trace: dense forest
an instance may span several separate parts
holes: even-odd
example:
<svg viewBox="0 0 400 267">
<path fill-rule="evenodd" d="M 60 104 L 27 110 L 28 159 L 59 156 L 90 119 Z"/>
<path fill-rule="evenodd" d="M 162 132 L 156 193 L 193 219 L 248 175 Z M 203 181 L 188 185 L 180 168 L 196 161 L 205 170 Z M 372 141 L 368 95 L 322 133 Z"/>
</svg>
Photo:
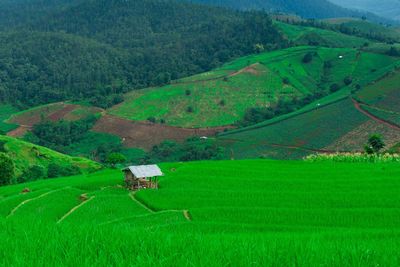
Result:
<svg viewBox="0 0 400 267">
<path fill-rule="evenodd" d="M 374 21 L 385 22 L 389 20 L 376 16 L 371 13 L 363 12 L 347 9 L 332 3 L 332 1 L 324 0 L 189 0 L 198 3 L 211 4 L 245 10 L 249 10 L 254 9 L 288 13 L 298 15 L 304 18 L 317 18 L 317 19 L 341 17 L 360 17 L 366 15 Z"/>
<path fill-rule="evenodd" d="M 0 33 L 0 102 L 9 102 L 22 108 L 40 104 L 68 99 L 87 99 L 95 103 L 99 103 L 110 95 L 117 95 L 133 89 L 165 84 L 172 80 L 209 70 L 234 58 L 253 53 L 257 45 L 262 45 L 267 51 L 286 46 L 286 42 L 267 15 L 261 12 L 240 12 L 220 8 L 168 1 L 148 0 L 125 1 L 120 0 L 72 1 L 51 0 L 47 1 L 28 1 L 19 0 L 13 4 L 8 1 L 0 2 L 10 12 L 0 20 L 3 29 Z M 23 14 L 24 10 L 29 10 L 30 17 L 21 20 L 14 14 Z M 30 4 L 19 13 L 15 11 L 24 3 Z M 113 102 L 115 98 L 107 102 Z"/>
</svg>

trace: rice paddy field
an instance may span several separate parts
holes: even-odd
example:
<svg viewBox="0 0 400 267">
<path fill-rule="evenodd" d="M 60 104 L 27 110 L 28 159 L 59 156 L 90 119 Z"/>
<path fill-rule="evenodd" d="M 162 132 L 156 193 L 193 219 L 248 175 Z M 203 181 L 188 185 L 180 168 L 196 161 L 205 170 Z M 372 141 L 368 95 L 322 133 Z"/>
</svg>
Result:
<svg viewBox="0 0 400 267">
<path fill-rule="evenodd" d="M 339 85 L 342 90 L 346 90 L 344 79 L 350 75 L 353 79 L 353 85 L 358 84 L 364 85 L 378 78 L 394 65 L 398 63 L 396 58 L 377 54 L 361 52 L 355 49 L 349 48 L 296 47 L 287 49 L 244 57 L 225 65 L 217 70 L 184 79 L 160 88 L 153 88 L 135 91 L 127 95 L 125 102 L 108 110 L 110 114 L 131 120 L 144 121 L 151 117 L 155 118 L 157 122 L 164 122 L 169 125 L 183 127 L 193 127 L 197 128 L 230 125 L 241 119 L 248 108 L 268 106 L 280 99 L 302 98 L 306 95 L 322 91 L 329 91 L 330 86 L 335 83 Z M 314 53 L 313 61 L 306 64 L 301 61 L 307 53 Z M 330 68 L 323 67 L 329 62 Z M 346 91 L 351 91 L 348 86 Z"/>
<path fill-rule="evenodd" d="M 400 262 L 400 228 L 399 224 L 400 198 L 398 190 L 400 183 L 400 170 L 397 163 L 348 163 L 257 160 L 184 163 L 166 163 L 159 165 L 165 174 L 160 180 L 160 188 L 132 193 L 122 187 L 123 178 L 120 170 L 107 170 L 85 175 L 48 180 L 0 188 L 0 265 L 9 266 L 181 266 L 398 266 Z M 21 194 L 23 188 L 30 188 L 30 193 Z"/>
</svg>

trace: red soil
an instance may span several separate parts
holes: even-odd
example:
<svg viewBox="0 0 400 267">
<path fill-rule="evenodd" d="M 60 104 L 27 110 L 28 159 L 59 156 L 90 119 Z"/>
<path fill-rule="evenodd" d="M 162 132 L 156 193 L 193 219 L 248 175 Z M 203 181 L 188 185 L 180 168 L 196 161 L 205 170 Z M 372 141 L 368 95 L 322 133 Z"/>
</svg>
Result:
<svg viewBox="0 0 400 267">
<path fill-rule="evenodd" d="M 192 136 L 214 136 L 217 132 L 221 132 L 226 128 L 232 128 L 230 127 L 224 127 L 206 128 L 194 129 L 182 128 L 164 125 L 133 121 L 109 115 L 105 115 L 98 121 L 92 131 L 107 133 L 116 135 L 123 139 L 123 142 L 126 147 L 134 147 L 148 150 L 149 149 L 165 140 L 170 140 L 180 142 Z"/>
</svg>

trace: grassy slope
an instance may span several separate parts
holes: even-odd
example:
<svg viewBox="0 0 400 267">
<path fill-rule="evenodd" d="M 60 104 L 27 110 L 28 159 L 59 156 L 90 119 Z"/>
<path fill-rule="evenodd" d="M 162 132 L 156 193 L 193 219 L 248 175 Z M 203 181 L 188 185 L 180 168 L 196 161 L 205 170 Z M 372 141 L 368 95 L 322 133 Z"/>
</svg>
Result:
<svg viewBox="0 0 400 267">
<path fill-rule="evenodd" d="M 21 175 L 23 171 L 31 166 L 36 165 L 41 166 L 45 168 L 51 163 L 55 163 L 64 166 L 68 166 L 72 165 L 77 166 L 84 172 L 96 170 L 101 168 L 100 165 L 92 161 L 82 158 L 77 158 L 68 156 L 40 146 L 35 145 L 10 137 L 4 136 L 0 136 L 0 141 L 4 141 L 6 142 L 5 146 L 8 154 L 13 160 L 16 166 L 16 171 L 17 175 Z"/>
<path fill-rule="evenodd" d="M 0 257 L 5 265 L 12 266 L 45 264 L 49 266 L 96 266 L 137 264 L 143 266 L 219 266 L 223 265 L 240 266 L 289 266 L 295 263 L 300 266 L 399 266 L 398 248 L 400 244 L 400 229 L 398 224 L 399 196 L 398 192 L 400 171 L 396 164 L 348 164 L 293 162 L 256 160 L 252 161 L 235 161 L 162 164 L 161 168 L 167 175 L 160 180 L 160 190 L 142 190 L 135 197 L 157 212 L 151 212 L 131 199 L 125 190 L 114 186 L 120 185 L 123 179 L 120 171 L 108 170 L 89 175 L 40 181 L 28 184 L 0 188 Z M 91 200 L 71 214 L 62 223 L 55 225 L 58 220 L 80 201 L 78 196 L 85 192 Z M 12 209 L 24 200 L 42 195 L 22 206 L 6 219 Z M 185 221 L 182 210 L 189 210 L 193 222 Z M 26 195 L 18 194 L 26 186 L 33 191 Z"/>
<path fill-rule="evenodd" d="M 333 31 L 304 26 L 292 25 L 276 21 L 275 23 L 284 34 L 287 38 L 296 44 L 301 45 L 308 45 L 310 41 L 319 41 L 319 45 L 330 47 L 346 47 L 350 48 L 357 47 L 362 47 L 366 43 L 370 43 L 371 41 L 367 39 L 354 36 L 347 35 Z"/>
<path fill-rule="evenodd" d="M 18 111 L 17 110 L 17 109 L 10 105 L 0 105 L 0 130 L 4 132 L 8 132 L 17 128 L 18 126 L 18 125 L 5 122 L 10 118 L 10 116 Z"/>
<path fill-rule="evenodd" d="M 306 47 L 297 47 L 284 50 L 244 57 L 225 65 L 221 68 L 211 72 L 187 78 L 170 85 L 160 88 L 154 88 L 131 92 L 124 103 L 109 110 L 111 114 L 134 120 L 145 120 L 150 117 L 154 117 L 159 120 L 164 119 L 167 124 L 182 127 L 203 127 L 229 125 L 242 118 L 246 108 L 267 105 L 279 98 L 290 99 L 294 97 L 299 97 L 328 88 L 332 83 L 337 83 L 343 86 L 343 80 L 346 76 L 353 75 L 354 83 L 362 83 L 367 76 L 375 76 L 371 72 L 375 69 L 380 69 L 392 64 L 396 59 L 381 55 L 366 53 L 359 54 L 356 50 L 347 48 L 337 49 Z M 308 52 L 318 52 L 311 64 L 302 64 L 302 58 Z M 322 78 L 324 61 L 332 61 L 332 66 Z M 282 81 L 286 77 L 290 79 L 290 85 L 284 85 Z M 193 113 L 186 112 L 187 107 L 193 107 Z M 185 90 L 190 90 L 190 96 L 186 95 Z M 228 77 L 233 73 L 237 74 L 232 77 Z M 219 104 L 223 99 L 224 105 Z M 340 54 L 343 58 L 339 58 Z"/>
</svg>

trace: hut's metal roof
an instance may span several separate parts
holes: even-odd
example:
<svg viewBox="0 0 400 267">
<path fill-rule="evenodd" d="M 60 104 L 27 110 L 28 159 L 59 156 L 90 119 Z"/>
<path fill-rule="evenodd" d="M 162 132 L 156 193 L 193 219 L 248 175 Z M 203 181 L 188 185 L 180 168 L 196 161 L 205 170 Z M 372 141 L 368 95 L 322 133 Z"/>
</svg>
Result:
<svg viewBox="0 0 400 267">
<path fill-rule="evenodd" d="M 154 177 L 159 176 L 163 176 L 163 174 L 159 167 L 156 165 L 141 165 L 139 166 L 130 166 L 124 169 L 125 170 L 130 170 L 135 177 L 140 178 Z"/>
</svg>

